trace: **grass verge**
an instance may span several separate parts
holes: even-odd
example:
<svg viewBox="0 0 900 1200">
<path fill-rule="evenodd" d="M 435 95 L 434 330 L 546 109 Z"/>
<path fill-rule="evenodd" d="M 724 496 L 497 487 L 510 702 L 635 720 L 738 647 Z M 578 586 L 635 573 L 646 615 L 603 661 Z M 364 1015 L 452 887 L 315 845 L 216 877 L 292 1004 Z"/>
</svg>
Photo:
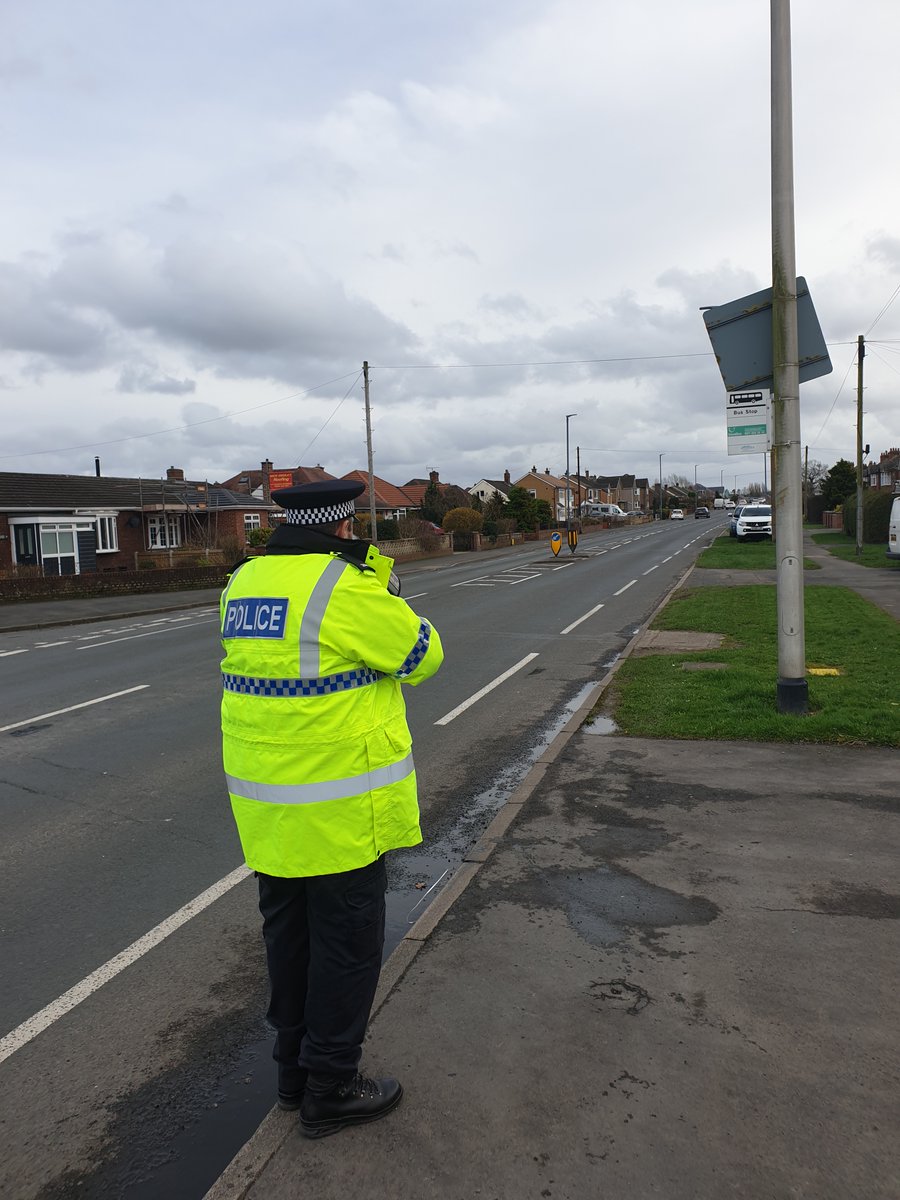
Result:
<svg viewBox="0 0 900 1200">
<path fill-rule="evenodd" d="M 838 668 L 840 676 L 809 676 L 809 714 L 802 717 L 782 715 L 776 709 L 777 657 L 776 591 L 772 585 L 719 588 L 705 587 L 680 592 L 655 618 L 652 628 L 721 633 L 727 640 L 719 650 L 676 654 L 632 655 L 621 665 L 601 705 L 624 734 L 665 738 L 803 742 L 900 746 L 900 641 L 895 620 L 849 589 L 810 585 L 804 590 L 807 666 Z M 725 670 L 682 670 L 684 662 L 725 662 Z"/>
<path fill-rule="evenodd" d="M 855 539 L 838 530 L 812 534 L 813 541 L 827 549 L 833 555 L 843 560 L 854 562 L 867 567 L 900 571 L 900 561 L 888 559 L 886 555 L 886 545 L 878 544 L 863 544 L 861 556 L 857 557 Z"/>
<path fill-rule="evenodd" d="M 696 566 L 702 568 L 719 569 L 776 570 L 775 544 L 770 540 L 748 542 L 722 534 L 697 557 Z M 821 570 L 819 565 L 812 560 L 804 557 L 804 570 Z"/>
</svg>

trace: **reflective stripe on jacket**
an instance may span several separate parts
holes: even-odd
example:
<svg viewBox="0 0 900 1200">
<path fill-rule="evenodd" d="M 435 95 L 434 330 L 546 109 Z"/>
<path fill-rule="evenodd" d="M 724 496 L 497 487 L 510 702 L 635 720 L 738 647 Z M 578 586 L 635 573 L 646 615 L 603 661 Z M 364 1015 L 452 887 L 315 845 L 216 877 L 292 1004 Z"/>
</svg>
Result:
<svg viewBox="0 0 900 1200">
<path fill-rule="evenodd" d="M 221 598 L 221 634 L 224 648 L 222 718 L 224 764 L 232 806 L 248 867 L 271 875 L 290 877 L 334 873 L 367 865 L 386 850 L 421 842 L 414 766 L 401 683 L 417 684 L 437 671 L 444 657 L 438 633 L 400 598 L 390 595 L 373 573 L 328 554 L 280 554 L 252 559 L 237 569 Z"/>
</svg>

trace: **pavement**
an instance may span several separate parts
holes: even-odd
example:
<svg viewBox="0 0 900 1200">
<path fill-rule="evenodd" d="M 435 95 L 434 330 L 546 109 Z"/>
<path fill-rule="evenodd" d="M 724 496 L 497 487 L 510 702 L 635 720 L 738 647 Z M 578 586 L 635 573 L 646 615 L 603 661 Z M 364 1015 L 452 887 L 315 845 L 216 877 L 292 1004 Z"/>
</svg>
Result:
<svg viewBox="0 0 900 1200">
<path fill-rule="evenodd" d="M 557 737 L 385 964 L 365 1049 L 364 1070 L 398 1075 L 406 1091 L 401 1106 L 384 1120 L 314 1142 L 301 1137 L 296 1115 L 273 1111 L 207 1194 L 207 1200 L 346 1200 L 450 1200 L 721 1199 L 896 1200 L 900 1193 L 900 1043 L 897 867 L 900 844 L 900 758 L 889 748 L 625 739 L 587 720 L 610 677 L 606 677 Z M 899 619 L 900 578 L 834 559 L 810 542 L 807 556 L 823 560 L 806 583 L 851 586 Z M 692 570 L 688 586 L 771 581 L 775 574 Z M 134 598 L 135 613 L 214 601 L 216 592 L 176 596 Z M 80 600 L 61 602 L 69 621 L 124 615 Z M 44 602 L 27 606 L 44 620 L 54 616 Z"/>
<path fill-rule="evenodd" d="M 588 718 L 609 676 L 571 719 L 385 964 L 364 1053 L 366 1072 L 398 1075 L 406 1091 L 401 1106 L 384 1120 L 314 1142 L 302 1137 L 296 1115 L 273 1110 L 207 1195 L 206 1200 L 288 1200 L 307 1194 L 323 1200 L 511 1200 L 588 1198 L 894 1200 L 900 1195 L 900 1044 L 897 868 L 900 845 L 900 793 L 897 751 L 881 748 L 635 739 L 600 733 Z M 814 582 L 852 586 L 896 616 L 897 577 L 885 588 L 872 570 L 826 557 Z M 746 573 L 693 570 L 688 585 L 753 582 Z"/>
</svg>

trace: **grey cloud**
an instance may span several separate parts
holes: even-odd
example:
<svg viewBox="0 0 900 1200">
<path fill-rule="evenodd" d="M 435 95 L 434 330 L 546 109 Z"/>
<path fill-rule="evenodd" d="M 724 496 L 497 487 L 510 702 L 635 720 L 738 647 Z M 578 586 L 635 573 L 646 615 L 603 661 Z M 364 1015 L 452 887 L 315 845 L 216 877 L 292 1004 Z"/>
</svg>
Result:
<svg viewBox="0 0 900 1200">
<path fill-rule="evenodd" d="M 125 393 L 138 393 L 147 392 L 172 395 L 183 395 L 196 391 L 196 381 L 186 378 L 180 380 L 168 375 L 160 374 L 147 366 L 126 366 L 121 372 L 116 387 L 117 391 Z"/>
<path fill-rule="evenodd" d="M 38 77 L 42 74 L 42 66 L 37 60 L 21 56 L 14 56 L 4 59 L 0 59 L 0 82 L 12 84 Z"/>
<path fill-rule="evenodd" d="M 870 239 L 868 243 L 868 256 L 875 261 L 885 263 L 893 267 L 900 265 L 900 238 L 890 236 L 886 234 L 882 234 Z"/>
<path fill-rule="evenodd" d="M 543 314 L 539 309 L 519 294 L 508 293 L 503 295 L 483 295 L 478 302 L 479 309 L 520 320 L 538 320 L 543 319 Z"/>
<path fill-rule="evenodd" d="M 90 319 L 56 295 L 52 285 L 35 267 L 0 262 L 0 348 L 48 358 L 70 369 L 81 370 L 91 369 L 103 364 L 107 356 L 107 333 L 95 319 Z"/>
</svg>

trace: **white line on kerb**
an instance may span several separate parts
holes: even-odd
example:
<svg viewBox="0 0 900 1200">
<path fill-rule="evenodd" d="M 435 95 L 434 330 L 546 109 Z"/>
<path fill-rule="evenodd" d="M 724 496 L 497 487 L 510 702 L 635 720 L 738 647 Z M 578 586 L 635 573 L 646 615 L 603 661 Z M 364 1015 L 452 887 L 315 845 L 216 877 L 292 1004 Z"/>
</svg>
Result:
<svg viewBox="0 0 900 1200">
<path fill-rule="evenodd" d="M 560 635 L 564 635 L 568 633 L 597 612 L 605 606 L 602 603 L 597 605 L 564 629 L 560 631 Z"/>
<path fill-rule="evenodd" d="M 538 652 L 532 652 L 459 705 L 434 723 L 439 726 L 446 725 L 479 700 L 538 656 Z"/>
<path fill-rule="evenodd" d="M 131 688 L 84 702 L 58 710 L 39 715 L 28 719 L 0 727 L 0 733 L 28 725 L 43 720 L 124 696 L 150 687 L 150 685 L 138 685 Z"/>
<path fill-rule="evenodd" d="M 621 595 L 623 592 L 635 584 L 638 580 L 632 580 L 630 582 L 614 593 L 613 592 L 614 597 Z"/>
<path fill-rule="evenodd" d="M 209 906 L 217 899 L 251 874 L 247 866 L 241 866 L 199 895 L 37 1013 L 0 1039 L 0 1062 L 4 1061 L 130 965 L 156 946 L 182 925 Z"/>
</svg>

